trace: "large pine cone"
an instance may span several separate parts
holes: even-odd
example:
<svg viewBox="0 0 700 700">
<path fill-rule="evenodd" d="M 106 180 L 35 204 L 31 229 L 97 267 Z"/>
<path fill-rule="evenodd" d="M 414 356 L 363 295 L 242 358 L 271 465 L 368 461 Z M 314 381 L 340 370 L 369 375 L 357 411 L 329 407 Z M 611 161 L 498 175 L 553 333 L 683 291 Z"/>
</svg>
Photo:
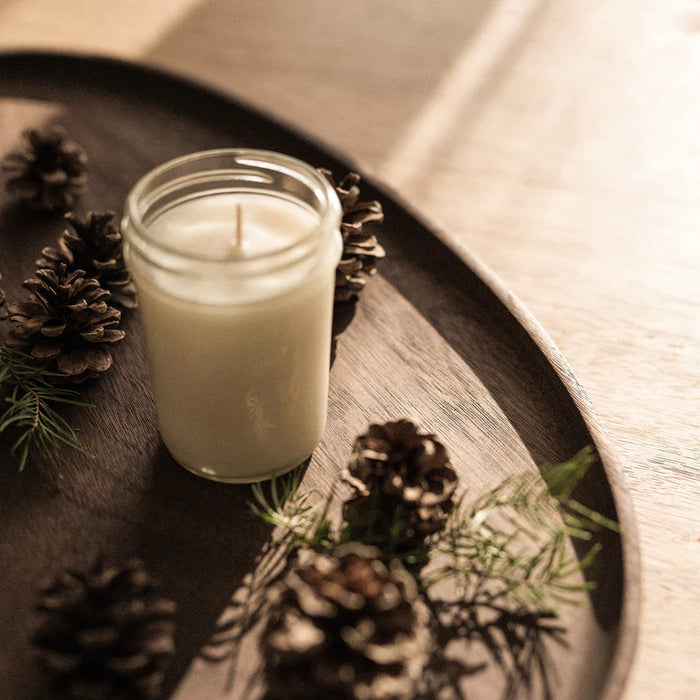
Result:
<svg viewBox="0 0 700 700">
<path fill-rule="evenodd" d="M 343 513 L 348 525 L 350 538 L 375 544 L 390 552 L 421 547 L 426 537 L 441 529 L 454 504 L 454 495 L 457 485 L 457 476 L 450 463 L 446 448 L 431 434 L 422 434 L 413 422 L 403 419 L 393 422 L 370 425 L 367 433 L 356 438 L 353 456 L 342 478 L 354 488 L 354 494 L 344 505 Z"/>
<path fill-rule="evenodd" d="M 87 277 L 93 277 L 99 280 L 101 285 L 112 293 L 112 304 L 127 308 L 136 308 L 135 286 L 124 261 L 122 239 L 121 233 L 112 222 L 114 212 L 90 212 L 84 221 L 70 212 L 65 216 L 73 230 L 65 230 L 58 242 L 58 248 L 48 247 L 43 249 L 42 256 L 37 262 L 37 267 L 57 270 L 61 263 L 65 263 L 69 269 L 80 269 L 85 271 Z"/>
<path fill-rule="evenodd" d="M 331 171 L 320 168 L 319 170 L 328 180 L 335 189 L 340 201 L 342 211 L 341 232 L 343 243 L 343 251 L 340 262 L 336 270 L 335 301 L 348 301 L 356 297 L 366 284 L 366 276 L 375 274 L 377 261 L 385 257 L 386 253 L 374 234 L 363 228 L 364 224 L 375 222 L 382 222 L 384 218 L 382 206 L 378 201 L 361 201 L 358 184 L 361 178 L 357 173 L 349 173 L 337 184 Z"/>
<path fill-rule="evenodd" d="M 416 684 L 427 661 L 430 638 L 425 609 L 418 603 L 414 579 L 401 568 L 384 564 L 377 549 L 348 542 L 338 548 L 334 556 L 317 555 L 293 569 L 273 593 L 275 599 L 269 621 L 261 639 L 268 687 L 267 700 L 329 700 L 397 700 L 413 697 Z"/>
<path fill-rule="evenodd" d="M 8 346 L 28 353 L 40 363 L 65 375 L 66 382 L 79 383 L 109 369 L 112 359 L 109 347 L 123 338 L 126 333 L 116 328 L 121 318 L 121 312 L 109 305 L 110 295 L 94 278 L 87 278 L 82 270 L 68 271 L 64 263 L 57 270 L 37 269 L 36 277 L 24 282 L 24 286 L 31 292 L 31 300 L 9 304 L 10 320 L 13 326 L 6 341 Z"/>
<path fill-rule="evenodd" d="M 174 652 L 175 604 L 159 596 L 157 586 L 140 561 L 133 560 L 122 567 L 105 567 L 99 563 L 86 573 L 66 572 L 42 590 L 37 608 L 44 618 L 34 637 L 39 662 L 51 675 L 54 697 L 76 700 L 151 700 L 159 695 L 167 663 Z"/>
<path fill-rule="evenodd" d="M 87 187 L 87 156 L 80 145 L 67 137 L 65 130 L 57 126 L 52 126 L 41 132 L 35 129 L 30 129 L 24 132 L 25 143 L 23 149 L 8 153 L 0 164 L 0 168 L 11 175 L 6 184 L 7 192 L 23 201 L 31 208 L 47 211 L 66 211 L 74 208 L 77 198 L 85 192 Z"/>
</svg>

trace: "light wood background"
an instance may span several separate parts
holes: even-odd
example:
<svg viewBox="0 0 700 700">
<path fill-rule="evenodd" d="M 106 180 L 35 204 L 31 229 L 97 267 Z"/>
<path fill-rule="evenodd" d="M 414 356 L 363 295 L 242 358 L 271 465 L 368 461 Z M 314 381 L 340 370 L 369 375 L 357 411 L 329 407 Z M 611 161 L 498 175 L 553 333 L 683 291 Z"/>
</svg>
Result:
<svg viewBox="0 0 700 700">
<path fill-rule="evenodd" d="M 700 490 L 698 475 L 700 448 L 700 6 L 699 0 L 265 0 L 0 0 L 0 50 L 28 48 L 71 50 L 143 60 L 190 75 L 231 92 L 324 139 L 389 184 L 491 266 L 549 332 L 588 391 L 622 459 L 636 510 L 642 547 L 644 600 L 639 644 L 625 698 L 698 698 L 700 679 Z"/>
</svg>

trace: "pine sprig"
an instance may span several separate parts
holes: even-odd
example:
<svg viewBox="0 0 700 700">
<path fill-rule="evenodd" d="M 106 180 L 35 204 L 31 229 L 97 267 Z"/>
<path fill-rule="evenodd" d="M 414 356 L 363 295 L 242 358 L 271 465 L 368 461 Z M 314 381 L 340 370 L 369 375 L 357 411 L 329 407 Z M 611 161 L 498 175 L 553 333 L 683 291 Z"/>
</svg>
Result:
<svg viewBox="0 0 700 700">
<path fill-rule="evenodd" d="M 573 499 L 576 487 L 599 459 L 593 447 L 586 447 L 565 463 L 544 466 L 539 474 L 511 476 L 480 496 L 463 493 L 440 530 L 409 551 L 397 550 L 394 543 L 401 535 L 384 528 L 382 541 L 370 527 L 362 531 L 387 561 L 399 559 L 416 580 L 423 602 L 431 612 L 428 622 L 435 642 L 424 676 L 425 698 L 438 696 L 438 690 L 455 690 L 461 678 L 475 672 L 474 666 L 459 667 L 443 653 L 451 640 L 479 641 L 505 673 L 506 681 L 504 699 L 519 697 L 520 690 L 530 691 L 538 681 L 546 698 L 552 696 L 549 651 L 551 644 L 565 644 L 566 628 L 560 620 L 562 606 L 579 604 L 583 595 L 595 587 L 595 581 L 582 579 L 581 573 L 591 565 L 602 546 L 592 540 L 594 533 L 604 527 L 619 532 L 618 524 Z M 351 535 L 348 523 L 333 526 L 328 516 L 331 499 L 314 498 L 315 491 L 299 492 L 301 470 L 271 483 L 268 496 L 260 484 L 252 488 L 257 504 L 250 504 L 256 514 L 277 528 L 277 535 L 288 546 L 287 553 L 305 548 L 331 554 L 337 546 L 348 541 Z M 591 543 L 587 551 L 577 557 L 570 540 L 576 539 Z M 403 518 L 395 514 L 394 520 L 399 526 Z"/>
<path fill-rule="evenodd" d="M 510 477 L 472 501 L 463 493 L 443 529 L 429 540 L 426 551 L 395 552 L 390 541 L 362 542 L 380 547 L 388 545 L 387 556 L 401 559 L 408 568 L 415 571 L 415 564 L 432 563 L 416 574 L 424 592 L 448 581 L 452 583 L 463 604 L 517 610 L 522 614 L 539 615 L 556 614 L 562 604 L 575 604 L 578 595 L 592 589 L 596 583 L 591 581 L 578 582 L 573 578 L 591 565 L 600 549 L 600 544 L 593 544 L 580 559 L 570 552 L 570 539 L 591 540 L 594 532 L 604 527 L 619 532 L 617 523 L 572 499 L 571 494 L 598 458 L 593 446 L 587 446 L 568 461 L 553 466 L 544 465 L 541 477 L 533 474 Z M 345 527 L 334 528 L 327 516 L 332 497 L 314 501 L 315 490 L 298 493 L 302 473 L 300 469 L 271 482 L 269 499 L 260 483 L 253 486 L 255 501 L 251 507 L 258 516 L 284 533 L 295 547 L 304 547 L 326 553 L 349 538 Z"/>
<path fill-rule="evenodd" d="M 464 602 L 471 605 L 506 606 L 531 614 L 556 613 L 561 604 L 575 604 L 577 594 L 591 590 L 595 585 L 593 581 L 575 582 L 574 577 L 592 564 L 601 546 L 594 543 L 579 560 L 569 550 L 570 538 L 590 541 L 594 533 L 603 526 L 619 532 L 618 524 L 571 499 L 571 493 L 598 458 L 594 450 L 589 445 L 565 463 L 543 468 L 542 478 L 532 475 L 509 478 L 468 504 L 465 493 L 431 548 L 430 555 L 438 563 L 423 575 L 423 584 L 426 590 L 451 578 Z"/>
<path fill-rule="evenodd" d="M 256 503 L 249 503 L 251 510 L 264 521 L 279 529 L 282 537 L 288 539 L 294 547 L 306 547 L 319 552 L 330 551 L 335 545 L 331 532 L 332 524 L 327 515 L 332 498 L 332 493 L 325 501 L 313 500 L 317 490 L 313 489 L 298 493 L 303 474 L 303 467 L 299 467 L 279 478 L 272 479 L 270 483 L 270 498 L 267 497 L 262 483 L 255 483 L 251 487 Z"/>
<path fill-rule="evenodd" d="M 569 528 L 572 536 L 580 536 L 584 539 L 590 538 L 590 533 L 605 529 L 620 533 L 619 525 L 614 521 L 591 509 L 572 498 L 572 492 L 581 480 L 598 460 L 598 456 L 593 446 L 589 445 L 580 450 L 571 460 L 555 465 L 543 465 L 542 470 L 543 479 L 547 487 L 547 492 L 558 502 L 565 522 Z"/>
<path fill-rule="evenodd" d="M 0 434 L 11 431 L 17 435 L 10 449 L 11 454 L 17 459 L 20 472 L 24 469 L 31 454 L 35 453 L 48 461 L 51 466 L 56 466 L 56 453 L 61 445 L 87 454 L 86 450 L 75 431 L 53 406 L 60 405 L 88 406 L 88 404 L 77 400 L 78 392 L 52 383 L 57 374 L 38 366 L 30 356 L 8 347 L 1 347 L 0 352 L 0 386 L 6 408 L 0 415 Z"/>
</svg>

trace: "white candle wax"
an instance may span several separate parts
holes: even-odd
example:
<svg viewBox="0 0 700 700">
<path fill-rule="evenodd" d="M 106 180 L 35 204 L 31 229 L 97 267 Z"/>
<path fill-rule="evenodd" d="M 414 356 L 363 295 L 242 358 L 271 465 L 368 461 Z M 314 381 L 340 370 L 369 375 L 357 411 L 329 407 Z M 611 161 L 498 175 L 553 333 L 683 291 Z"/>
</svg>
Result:
<svg viewBox="0 0 700 700">
<path fill-rule="evenodd" d="M 319 441 L 326 417 L 334 277 L 339 252 L 338 243 L 318 261 L 301 269 L 298 264 L 263 274 L 240 274 L 226 265 L 236 268 L 294 246 L 320 224 L 317 212 L 280 196 L 236 192 L 201 196 L 180 202 L 147 222 L 150 241 L 195 260 L 186 265 L 185 279 L 129 259 L 138 289 L 161 436 L 172 455 L 184 466 L 209 477 L 226 481 L 258 480 L 292 468 L 308 457 Z M 236 240 L 236 214 L 240 214 L 240 245 Z M 196 257 L 208 258 L 199 268 Z"/>
<path fill-rule="evenodd" d="M 223 193 L 193 199 L 166 211 L 149 224 L 149 232 L 152 240 L 185 254 L 204 252 L 207 257 L 224 260 L 228 257 L 250 257 L 278 250 L 293 244 L 318 225 L 318 217 L 310 210 L 283 198 L 252 193 Z M 235 233 L 240 226 L 240 243 Z"/>
</svg>

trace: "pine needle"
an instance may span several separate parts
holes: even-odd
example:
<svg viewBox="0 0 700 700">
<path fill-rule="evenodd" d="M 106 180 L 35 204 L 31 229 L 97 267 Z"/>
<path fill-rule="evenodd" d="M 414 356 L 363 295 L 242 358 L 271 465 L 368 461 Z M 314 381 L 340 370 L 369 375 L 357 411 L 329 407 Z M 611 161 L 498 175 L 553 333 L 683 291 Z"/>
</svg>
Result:
<svg viewBox="0 0 700 700">
<path fill-rule="evenodd" d="M 593 447 L 588 446 L 564 463 L 543 467 L 542 474 L 512 476 L 469 502 L 465 491 L 441 531 L 432 537 L 426 552 L 395 553 L 390 541 L 363 542 L 377 546 L 390 558 L 400 557 L 405 565 L 433 561 L 417 575 L 425 593 L 450 580 L 463 605 L 508 608 L 532 615 L 556 614 L 561 604 L 575 604 L 578 596 L 594 587 L 594 582 L 575 580 L 578 574 L 591 565 L 601 546 L 596 543 L 578 559 L 570 549 L 570 539 L 591 540 L 594 532 L 602 528 L 620 531 L 615 522 L 572 499 L 574 489 L 598 458 Z M 265 521 L 279 528 L 295 546 L 328 552 L 349 537 L 342 524 L 335 531 L 327 517 L 332 495 L 325 500 L 314 500 L 314 491 L 298 492 L 303 471 L 297 470 L 270 483 L 269 498 L 260 484 L 252 486 L 256 503 L 250 504 L 253 511 Z"/>
<path fill-rule="evenodd" d="M 399 559 L 415 577 L 423 600 L 431 612 L 430 624 L 436 641 L 426 672 L 430 687 L 441 688 L 453 683 L 452 672 L 444 674 L 448 662 L 442 655 L 443 648 L 452 639 L 479 640 L 506 675 L 505 699 L 520 697 L 520 691 L 531 692 L 536 676 L 540 677 L 546 698 L 553 694 L 548 672 L 548 646 L 553 643 L 566 645 L 564 626 L 558 622 L 562 606 L 580 604 L 583 595 L 597 586 L 595 581 L 583 580 L 580 573 L 592 564 L 602 545 L 595 543 L 577 557 L 571 545 L 571 539 L 592 540 L 595 532 L 603 527 L 619 532 L 617 523 L 572 499 L 577 485 L 598 459 L 593 447 L 586 447 L 565 463 L 542 467 L 542 473 L 509 477 L 493 488 L 471 500 L 464 492 L 441 530 L 430 537 L 421 551 L 396 552 L 389 535 L 381 539 L 370 534 L 363 543 L 377 546 L 387 559 Z M 259 517 L 278 528 L 278 534 L 290 548 L 305 548 L 327 553 L 351 537 L 345 522 L 334 528 L 327 516 L 332 497 L 314 500 L 315 491 L 298 492 L 302 474 L 299 470 L 270 484 L 268 496 L 260 483 L 252 487 L 256 502 L 250 506 Z M 457 673 L 472 674 L 472 666 Z M 430 691 L 425 697 L 435 697 L 439 693 Z"/>
<path fill-rule="evenodd" d="M 538 615 L 548 612 L 557 613 L 559 605 L 576 603 L 576 594 L 590 590 L 595 583 L 574 581 L 574 577 L 592 564 L 601 546 L 595 543 L 579 560 L 568 548 L 569 539 L 591 540 L 594 532 L 604 527 L 619 532 L 617 523 L 570 498 L 576 486 L 597 460 L 595 450 L 589 445 L 565 463 L 543 467 L 542 479 L 535 475 L 512 476 L 469 504 L 465 493 L 452 513 L 444 529 L 436 538 L 430 553 L 437 563 L 426 571 L 422 582 L 426 590 L 451 579 L 466 604 L 490 606 L 496 604 Z"/>
<path fill-rule="evenodd" d="M 307 547 L 317 551 L 329 551 L 334 545 L 331 536 L 332 524 L 326 515 L 332 499 L 332 493 L 324 500 L 314 500 L 315 488 L 298 494 L 298 491 L 303 474 L 303 468 L 299 467 L 291 472 L 270 482 L 270 498 L 267 497 L 262 483 L 253 484 L 251 488 L 256 502 L 248 504 L 252 511 L 264 521 L 280 529 L 283 535 L 291 538 L 293 545 L 299 547 Z"/>
<path fill-rule="evenodd" d="M 66 405 L 85 406 L 91 405 L 77 400 L 78 392 L 52 383 L 59 374 L 38 366 L 31 356 L 3 346 L 0 350 L 0 387 L 3 393 L 3 402 L 6 408 L 0 415 L 0 434 L 10 431 L 17 435 L 9 452 L 17 459 L 19 471 L 23 471 L 32 453 L 56 467 L 56 454 L 62 445 L 86 454 L 86 448 L 78 438 L 76 432 L 58 412 L 54 406 Z"/>
</svg>

